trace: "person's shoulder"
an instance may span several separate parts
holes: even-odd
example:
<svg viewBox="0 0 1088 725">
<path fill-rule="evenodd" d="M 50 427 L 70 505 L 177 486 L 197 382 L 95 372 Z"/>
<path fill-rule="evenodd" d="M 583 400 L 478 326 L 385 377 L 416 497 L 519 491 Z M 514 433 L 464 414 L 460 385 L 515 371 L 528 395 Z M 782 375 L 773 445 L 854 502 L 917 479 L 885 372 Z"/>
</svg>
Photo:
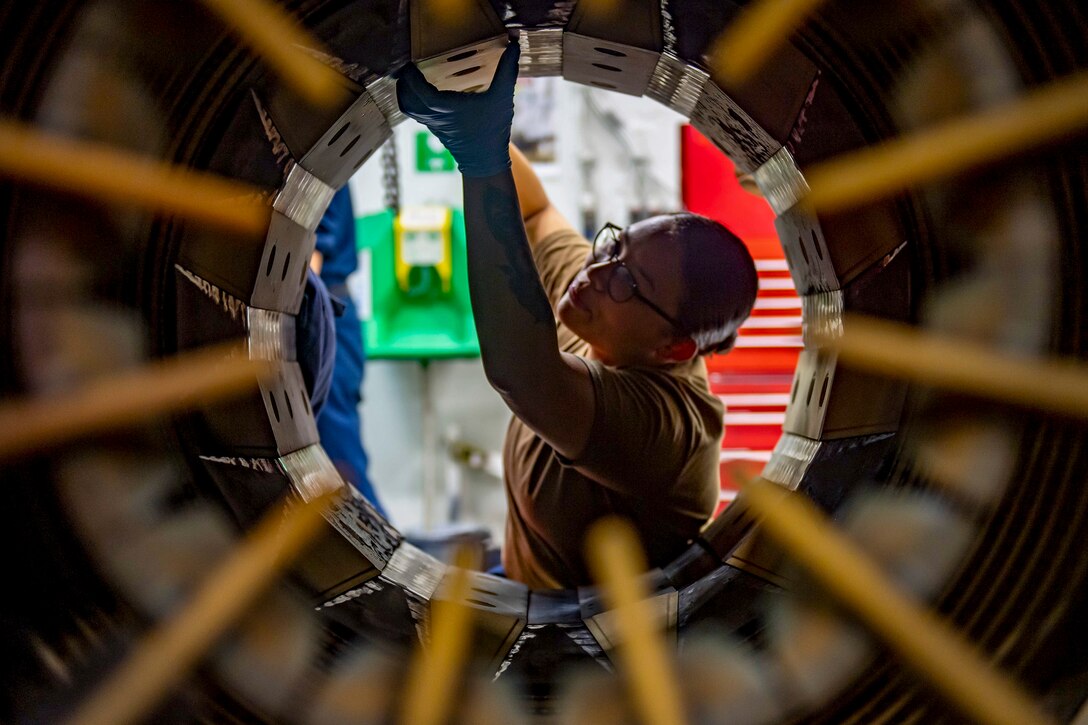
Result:
<svg viewBox="0 0 1088 725">
<path fill-rule="evenodd" d="M 699 397 L 709 401 L 721 407 L 721 399 L 712 393 L 710 388 L 708 371 L 705 358 L 700 356 L 669 369 L 670 375 Z"/>
<path fill-rule="evenodd" d="M 709 387 L 706 366 L 702 358 L 698 358 L 678 365 L 660 367 L 650 366 L 612 367 L 598 363 L 598 374 L 623 380 L 628 389 L 650 391 L 661 398 L 666 405 L 697 409 L 705 415 L 715 416 L 724 413 L 724 406 L 719 397 L 711 392 Z"/>
</svg>

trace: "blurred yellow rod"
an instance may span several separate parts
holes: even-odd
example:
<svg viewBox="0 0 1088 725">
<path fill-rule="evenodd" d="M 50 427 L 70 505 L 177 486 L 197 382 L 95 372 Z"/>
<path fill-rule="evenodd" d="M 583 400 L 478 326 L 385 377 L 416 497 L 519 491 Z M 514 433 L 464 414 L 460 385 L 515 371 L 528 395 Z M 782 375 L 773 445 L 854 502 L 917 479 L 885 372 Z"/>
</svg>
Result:
<svg viewBox="0 0 1088 725">
<path fill-rule="evenodd" d="M 260 234 L 267 228 L 269 212 L 263 205 L 253 201 L 259 192 L 256 188 L 207 173 L 192 171 L 154 159 L 144 158 L 99 144 L 81 142 L 55 135 L 43 133 L 13 122 L 0 121 L 0 175 L 93 199 L 140 207 L 156 212 L 174 214 L 242 233 Z"/>
<path fill-rule="evenodd" d="M 422 646 L 417 650 L 407 674 L 399 722 L 405 725 L 438 725 L 450 721 L 450 711 L 455 699 L 456 689 L 461 683 L 471 641 L 472 627 L 472 611 L 465 603 L 471 590 L 468 570 L 473 564 L 470 550 L 463 546 L 457 552 L 453 566 L 449 571 L 450 583 L 446 593 L 449 600 L 431 603 L 430 647 Z"/>
<path fill-rule="evenodd" d="M 243 349 L 236 344 L 215 346 L 157 361 L 133 370 L 90 382 L 79 390 L 0 404 L 0 459 L 37 450 L 85 435 L 130 425 L 163 414 L 184 410 L 198 404 L 236 396 L 256 386 L 259 377 L 268 373 L 269 364 L 238 357 Z"/>
<path fill-rule="evenodd" d="M 730 85 L 740 85 L 761 69 L 779 47 L 787 42 L 789 37 L 825 0 L 758 0 L 745 8 L 731 25 L 726 28 L 712 46 L 710 64 L 716 75 Z"/>
<path fill-rule="evenodd" d="M 968 716 L 988 725 L 1055 725 L 1013 681 L 992 668 L 955 630 L 898 591 L 876 566 L 860 552 L 805 499 L 763 479 L 755 479 L 745 487 L 750 508 L 759 519 L 763 530 L 780 543 L 791 556 L 808 569 L 831 593 Z"/>
<path fill-rule="evenodd" d="M 925 385 L 1079 417 L 1088 417 L 1088 364 L 1061 359 L 1017 358 L 974 343 L 921 331 L 908 325 L 848 314 L 844 316 L 844 335 L 840 338 L 825 338 L 822 343 L 838 351 L 840 358 L 855 367 Z"/>
<path fill-rule="evenodd" d="M 647 567 L 636 533 L 626 521 L 614 517 L 603 519 L 592 527 L 586 538 L 587 559 L 594 577 L 600 584 L 607 603 L 615 611 L 620 637 L 618 651 L 635 703 L 643 721 L 651 725 L 680 725 L 685 722 L 682 700 L 675 670 L 670 664 L 667 649 L 649 605 L 649 592 L 645 591 L 639 578 Z"/>
<path fill-rule="evenodd" d="M 832 212 L 878 200 L 910 187 L 926 183 L 1027 150 L 1088 126 L 1088 73 L 1080 73 L 1030 93 L 1016 101 L 969 117 L 955 120 L 821 163 L 804 173 L 811 189 L 805 201 L 816 211 Z"/>
<path fill-rule="evenodd" d="M 472 9 L 467 0 L 424 0 L 431 5 L 431 11 L 435 17 L 451 24 L 463 24 L 465 20 L 471 17 Z"/>
<path fill-rule="evenodd" d="M 206 5 L 237 31 L 256 52 L 265 58 L 272 67 L 307 100 L 316 105 L 329 106 L 336 99 L 338 86 L 337 75 L 333 70 L 301 51 L 298 46 L 321 50 L 321 45 L 288 14 L 274 3 L 267 0 L 202 0 Z"/>
<path fill-rule="evenodd" d="M 584 6 L 587 17 L 595 17 L 599 19 L 605 19 L 614 15 L 619 8 L 620 0 L 579 0 Z"/>
<path fill-rule="evenodd" d="M 294 503 L 286 507 L 274 506 L 251 533 L 205 581 L 192 599 L 178 614 L 152 630 L 108 679 L 77 712 L 70 722 L 74 725 L 122 725 L 139 720 L 182 679 L 199 659 L 232 624 L 242 616 L 249 605 L 305 548 L 321 529 L 323 513 L 334 495 L 316 498 L 308 503 Z"/>
</svg>

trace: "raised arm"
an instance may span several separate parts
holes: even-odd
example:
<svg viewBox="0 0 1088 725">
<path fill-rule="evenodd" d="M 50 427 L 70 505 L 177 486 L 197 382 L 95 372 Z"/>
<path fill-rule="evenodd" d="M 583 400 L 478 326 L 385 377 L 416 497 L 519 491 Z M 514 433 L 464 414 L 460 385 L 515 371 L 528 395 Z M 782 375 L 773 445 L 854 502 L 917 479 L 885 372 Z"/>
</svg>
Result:
<svg viewBox="0 0 1088 725">
<path fill-rule="evenodd" d="M 405 69 L 397 85 L 401 110 L 430 127 L 453 154 L 463 174 L 470 293 L 486 376 L 516 415 L 564 455 L 574 458 L 582 453 L 593 420 L 594 398 L 587 368 L 580 358 L 559 352 L 555 320 L 534 263 L 521 207 L 509 147 L 513 84 L 516 77 L 518 52 L 516 42 L 504 53 L 490 90 L 479 95 L 436 91 L 412 65 Z M 527 183 L 520 193 L 534 207 L 534 217 L 547 212 L 551 205 L 527 163 L 520 171 Z"/>
<path fill-rule="evenodd" d="M 551 234 L 562 229 L 569 229 L 573 227 L 562 214 L 552 205 L 537 175 L 526 158 L 512 143 L 509 148 L 511 168 L 516 186 L 522 217 L 530 245 L 534 246 Z"/>
</svg>

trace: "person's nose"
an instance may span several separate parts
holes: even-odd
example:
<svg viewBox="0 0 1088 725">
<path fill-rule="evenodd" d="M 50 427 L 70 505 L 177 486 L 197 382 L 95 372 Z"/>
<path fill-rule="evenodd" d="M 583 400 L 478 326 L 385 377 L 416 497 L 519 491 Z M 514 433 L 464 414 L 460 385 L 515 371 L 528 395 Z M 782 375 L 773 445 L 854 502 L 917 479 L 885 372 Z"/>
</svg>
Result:
<svg viewBox="0 0 1088 725">
<path fill-rule="evenodd" d="M 589 264 L 585 269 L 586 275 L 589 280 L 592 287 L 598 291 L 603 291 L 605 290 L 611 276 L 612 266 L 616 260 L 607 259 L 602 261 Z"/>
</svg>

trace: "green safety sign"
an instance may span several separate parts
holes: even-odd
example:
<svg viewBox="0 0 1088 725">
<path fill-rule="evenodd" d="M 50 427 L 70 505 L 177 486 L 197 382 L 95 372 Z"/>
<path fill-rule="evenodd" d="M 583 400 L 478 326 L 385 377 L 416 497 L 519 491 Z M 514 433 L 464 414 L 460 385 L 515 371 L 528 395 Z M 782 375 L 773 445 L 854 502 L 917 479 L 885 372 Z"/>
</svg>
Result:
<svg viewBox="0 0 1088 725">
<path fill-rule="evenodd" d="M 428 131 L 419 131 L 416 136 L 416 170 L 422 172 L 449 172 L 455 170 L 456 166 L 452 156 L 435 136 Z"/>
</svg>

